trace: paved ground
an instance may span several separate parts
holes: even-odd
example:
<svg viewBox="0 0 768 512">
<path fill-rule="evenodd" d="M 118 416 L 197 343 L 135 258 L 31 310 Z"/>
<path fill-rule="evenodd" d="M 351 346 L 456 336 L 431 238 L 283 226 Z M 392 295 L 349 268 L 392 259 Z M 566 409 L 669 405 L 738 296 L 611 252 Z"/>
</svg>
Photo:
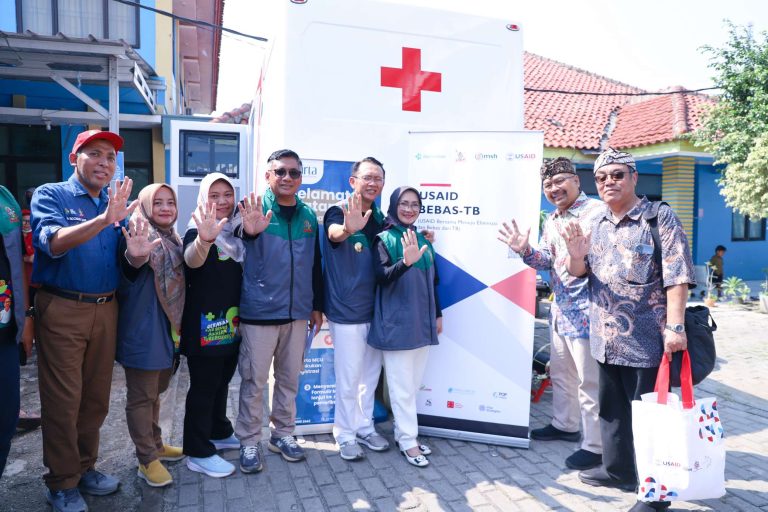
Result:
<svg viewBox="0 0 768 512">
<path fill-rule="evenodd" d="M 309 456 L 307 462 L 289 464 L 269 452 L 264 473 L 248 476 L 238 473 L 225 479 L 204 478 L 187 470 L 183 462 L 169 464 L 176 484 L 163 490 L 150 489 L 136 479 L 136 462 L 124 422 L 124 372 L 116 365 L 111 410 L 102 433 L 100 469 L 116 474 L 123 481 L 120 491 L 111 497 L 87 498 L 92 511 L 155 511 L 159 512 L 238 511 L 406 510 L 419 511 L 536 511 L 541 510 L 586 511 L 627 510 L 635 500 L 632 494 L 581 485 L 576 472 L 564 468 L 563 459 L 578 447 L 574 442 L 533 442 L 529 451 L 434 438 L 426 439 L 433 448 L 432 465 L 425 469 L 413 468 L 394 450 L 352 463 L 341 461 L 330 435 L 308 436 L 302 440 Z M 764 376 L 768 370 L 768 316 L 742 306 L 719 305 L 712 313 L 718 324 L 718 366 L 709 379 L 697 387 L 696 396 L 717 396 L 727 437 L 726 494 L 722 499 L 676 505 L 672 510 L 768 511 L 768 387 Z M 0 480 L 0 511 L 39 511 L 48 509 L 43 497 L 41 443 L 39 431 L 15 437 L 5 477 Z M 183 366 L 173 388 L 167 393 L 162 424 L 172 441 L 179 444 L 187 375 Z M 36 373 L 33 365 L 23 369 L 23 406 L 30 411 L 38 410 Z M 548 423 L 552 396 L 546 393 L 540 403 L 531 405 L 531 426 L 535 428 Z M 537 321 L 537 347 L 546 341 L 545 322 Z M 232 381 L 231 404 L 237 404 L 237 382 Z M 238 452 L 229 450 L 223 456 L 234 461 Z M 382 429 L 391 436 L 391 424 L 385 423 Z"/>
</svg>

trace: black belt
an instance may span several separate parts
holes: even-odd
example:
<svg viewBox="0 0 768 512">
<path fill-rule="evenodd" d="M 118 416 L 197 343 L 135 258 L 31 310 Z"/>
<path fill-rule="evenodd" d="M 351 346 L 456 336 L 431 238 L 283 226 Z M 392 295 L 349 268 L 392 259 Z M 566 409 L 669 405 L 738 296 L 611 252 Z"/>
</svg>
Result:
<svg viewBox="0 0 768 512">
<path fill-rule="evenodd" d="M 100 296 L 96 294 L 87 294 L 69 291 L 46 285 L 42 285 L 41 289 L 46 292 L 59 297 L 80 302 L 102 304 L 112 301 L 114 297 L 114 292 Z"/>
</svg>

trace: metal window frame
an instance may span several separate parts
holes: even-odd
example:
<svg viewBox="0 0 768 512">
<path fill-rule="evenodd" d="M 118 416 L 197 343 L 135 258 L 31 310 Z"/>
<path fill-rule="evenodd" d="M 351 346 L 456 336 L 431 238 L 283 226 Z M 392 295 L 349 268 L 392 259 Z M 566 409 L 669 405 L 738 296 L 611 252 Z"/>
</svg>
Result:
<svg viewBox="0 0 768 512">
<path fill-rule="evenodd" d="M 183 129 L 179 131 L 179 176 L 185 178 L 203 178 L 204 175 L 188 172 L 187 167 L 188 162 L 186 156 L 188 145 L 188 135 L 202 136 L 207 136 L 213 139 L 226 139 L 233 138 L 237 141 L 236 154 L 239 155 L 240 151 L 240 146 L 243 142 L 240 134 L 233 132 L 208 131 L 203 129 L 199 130 L 193 130 Z M 233 176 L 228 173 L 223 173 L 231 179 L 239 179 L 244 171 L 240 166 L 238 161 L 237 175 Z M 209 153 L 209 172 L 215 172 L 213 169 L 213 155 Z"/>
<path fill-rule="evenodd" d="M 109 22 L 110 6 L 113 0 L 102 0 L 103 10 L 102 22 L 104 37 L 105 40 L 110 40 Z M 140 15 L 138 6 L 132 6 L 134 13 L 135 43 L 129 43 L 132 48 L 141 48 Z M 47 35 L 54 35 L 59 33 L 59 0 L 48 0 L 51 4 L 52 28 L 52 34 L 44 34 Z M 17 22 L 16 33 L 24 33 L 24 22 L 22 12 L 22 5 L 25 0 L 15 0 L 16 8 L 16 24 Z"/>
<path fill-rule="evenodd" d="M 766 241 L 766 218 L 759 219 L 760 225 L 760 236 L 756 237 L 751 237 L 750 234 L 749 224 L 753 222 L 748 215 L 744 215 L 732 210 L 732 217 L 737 215 L 741 216 L 743 221 L 744 235 L 743 237 L 735 237 L 733 230 L 733 219 L 731 223 L 732 228 L 731 239 L 733 241 L 741 241 L 745 242 L 758 241 Z"/>
</svg>

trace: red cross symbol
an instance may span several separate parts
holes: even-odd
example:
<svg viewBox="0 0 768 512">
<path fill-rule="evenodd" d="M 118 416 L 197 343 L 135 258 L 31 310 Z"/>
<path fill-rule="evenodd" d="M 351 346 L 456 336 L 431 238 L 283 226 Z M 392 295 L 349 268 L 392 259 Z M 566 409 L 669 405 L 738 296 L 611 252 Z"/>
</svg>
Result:
<svg viewBox="0 0 768 512">
<path fill-rule="evenodd" d="M 421 112 L 421 91 L 441 92 L 441 73 L 421 71 L 421 49 L 402 47 L 402 68 L 381 67 L 381 86 L 398 88 L 402 88 L 402 111 Z"/>
</svg>

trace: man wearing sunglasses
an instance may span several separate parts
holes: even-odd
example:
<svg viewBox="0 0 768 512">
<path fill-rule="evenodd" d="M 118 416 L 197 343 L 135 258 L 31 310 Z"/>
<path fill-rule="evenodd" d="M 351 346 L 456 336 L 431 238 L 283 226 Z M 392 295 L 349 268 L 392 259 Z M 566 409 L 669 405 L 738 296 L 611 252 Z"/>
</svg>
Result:
<svg viewBox="0 0 768 512">
<path fill-rule="evenodd" d="M 545 198 L 557 208 L 549 214 L 544 225 L 538 249 L 533 249 L 529 243 L 530 228 L 521 233 L 514 219 L 500 230 L 499 239 L 520 255 L 526 264 L 538 270 L 551 271 L 555 300 L 550 311 L 550 327 L 551 343 L 550 358 L 553 395 L 553 417 L 550 425 L 530 431 L 531 439 L 542 441 L 560 440 L 578 441 L 580 425 L 583 429 L 581 448 L 565 459 L 565 465 L 572 469 L 584 470 L 599 466 L 601 462 L 602 447 L 598 414 L 598 372 L 597 363 L 590 353 L 589 336 L 589 293 L 586 278 L 571 276 L 565 266 L 567 249 L 561 233 L 567 223 L 573 221 L 587 229 L 606 208 L 601 201 L 589 198 L 581 191 L 579 178 L 571 161 L 563 157 L 559 157 L 544 164 L 540 171 Z"/>
<path fill-rule="evenodd" d="M 271 412 L 272 430 L 268 448 L 290 462 L 303 460 L 306 455 L 293 436 L 296 416 L 295 400 L 307 337 L 315 335 L 321 327 L 323 306 L 322 275 L 317 220 L 314 211 L 299 199 L 296 193 L 302 181 L 302 163 L 297 153 L 287 149 L 274 152 L 268 159 L 269 166 L 265 176 L 269 186 L 261 199 L 247 198 L 243 201 L 242 218 L 242 233 L 246 247 L 240 308 L 240 328 L 243 336 L 238 366 L 241 377 L 239 409 L 235 432 L 241 444 L 240 467 L 245 474 L 261 471 L 263 467 L 260 443 L 263 417 L 263 393 L 274 358 L 274 388 Z"/>
<path fill-rule="evenodd" d="M 638 180 L 637 167 L 633 155 L 608 148 L 597 159 L 593 168 L 599 194 L 609 208 L 588 234 L 576 222 L 566 226 L 565 235 L 568 250 L 567 267 L 571 275 L 588 277 L 591 296 L 590 321 L 591 352 L 599 364 L 599 394 L 601 431 L 603 443 L 603 466 L 580 472 L 579 479 L 588 485 L 616 487 L 631 491 L 637 486 L 632 429 L 631 402 L 653 390 L 661 358 L 686 348 L 687 340 L 684 328 L 684 313 L 690 284 L 695 284 L 693 265 L 687 239 L 680 221 L 670 207 L 664 204 L 659 207 L 656 219 L 661 241 L 661 269 L 654 258 L 654 241 L 646 212 L 652 211 L 653 203 L 636 195 L 635 188 Z M 638 501 L 631 511 L 655 510 L 669 507 L 669 502 L 646 503 Z"/>
</svg>

